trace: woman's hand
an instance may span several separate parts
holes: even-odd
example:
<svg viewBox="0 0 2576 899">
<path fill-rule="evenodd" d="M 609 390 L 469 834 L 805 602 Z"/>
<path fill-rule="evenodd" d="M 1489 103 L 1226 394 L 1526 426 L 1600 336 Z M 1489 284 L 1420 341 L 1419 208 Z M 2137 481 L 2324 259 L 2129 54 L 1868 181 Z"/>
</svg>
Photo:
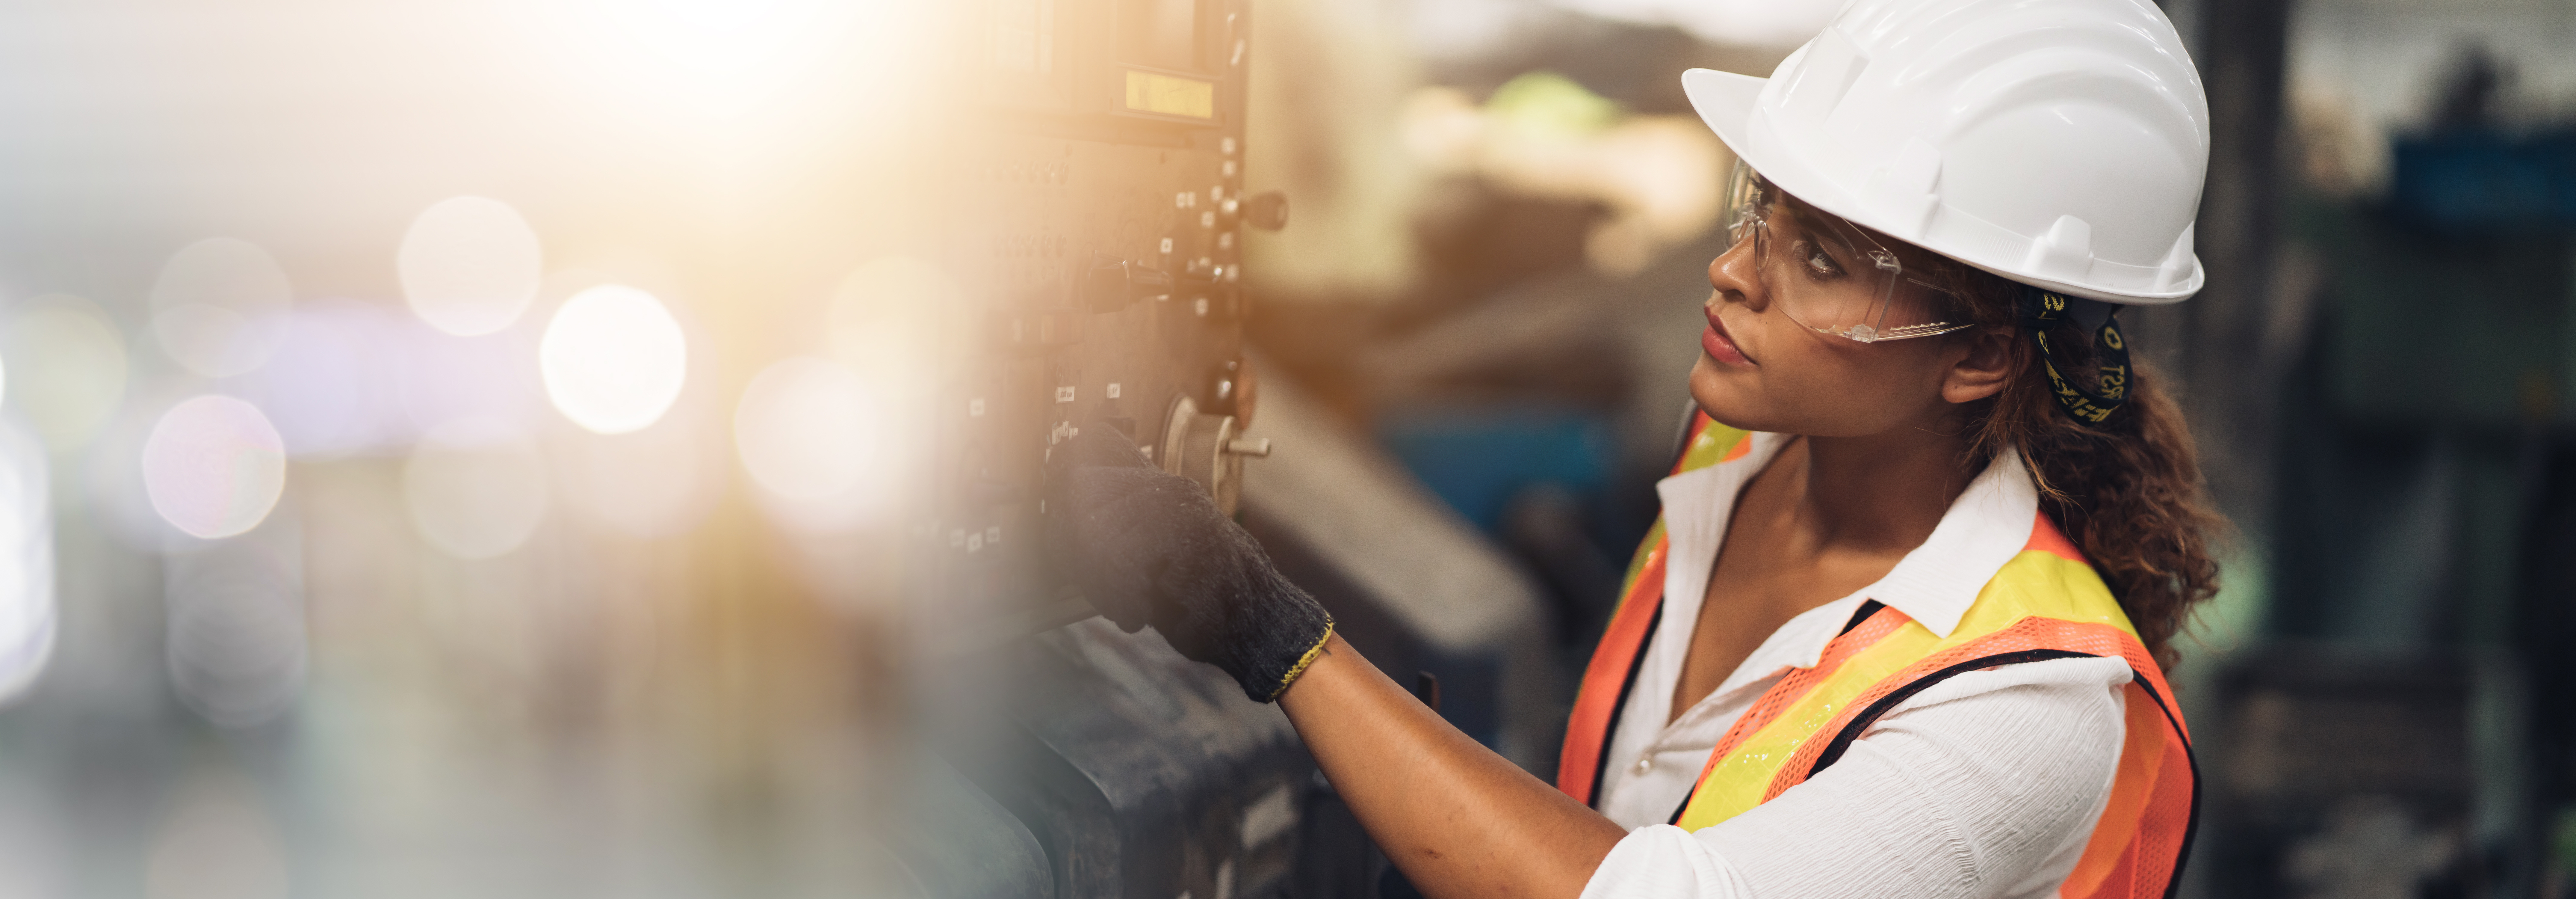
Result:
<svg viewBox="0 0 2576 899">
<path fill-rule="evenodd" d="M 1057 570 L 1069 576 L 1103 615 L 1130 633 L 1150 623 L 1183 656 L 1225 669 L 1254 702 L 1270 702 L 1318 656 L 1334 622 L 1317 602 L 1278 573 L 1254 538 L 1220 512 L 1206 491 L 1193 481 L 1164 472 L 1147 461 L 1127 436 L 1105 422 L 1094 421 L 1072 440 L 1054 447 L 1048 461 L 1049 544 Z"/>
<path fill-rule="evenodd" d="M 1368 662 L 1337 635 L 1328 640 L 1321 655 L 1278 699 L 1332 784 L 1385 853 L 1425 895 L 1441 899 L 1477 897 L 1577 897 L 1601 861 L 1626 833 L 1616 824 L 1467 737 Z"/>
</svg>

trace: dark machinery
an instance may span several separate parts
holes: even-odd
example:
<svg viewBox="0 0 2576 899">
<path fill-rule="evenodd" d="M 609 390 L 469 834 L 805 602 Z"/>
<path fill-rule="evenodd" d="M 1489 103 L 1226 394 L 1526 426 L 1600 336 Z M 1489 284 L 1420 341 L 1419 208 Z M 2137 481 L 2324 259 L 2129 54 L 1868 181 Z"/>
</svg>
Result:
<svg viewBox="0 0 2576 899">
<path fill-rule="evenodd" d="M 1238 499 L 1243 457 L 1266 455 L 1269 442 L 1242 434 L 1253 407 L 1243 343 L 1242 230 L 1284 225 L 1284 199 L 1243 193 L 1247 4 L 1241 0 L 995 0 L 967 41 L 983 58 L 977 123 L 944 174 L 954 202 L 939 264 L 966 279 L 977 363 L 941 398 L 935 528 L 916 531 L 915 582 L 928 640 L 918 680 L 921 772 L 908 796 L 920 832 L 895 846 L 926 895 L 1233 899 L 1258 896 L 1352 894 L 1365 882 L 1370 852 L 1277 708 L 1249 703 L 1222 672 L 1181 659 L 1154 633 L 1122 634 L 1049 578 L 1042 545 L 1042 463 L 1049 448 L 1096 419 L 1116 423 L 1164 468 L 1200 481 L 1231 511 Z"/>
</svg>

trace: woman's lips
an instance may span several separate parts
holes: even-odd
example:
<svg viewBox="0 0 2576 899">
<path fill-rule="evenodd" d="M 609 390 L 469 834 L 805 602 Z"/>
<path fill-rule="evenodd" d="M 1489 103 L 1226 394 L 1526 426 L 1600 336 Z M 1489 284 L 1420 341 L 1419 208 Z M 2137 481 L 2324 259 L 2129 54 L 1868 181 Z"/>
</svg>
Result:
<svg viewBox="0 0 2576 899">
<path fill-rule="evenodd" d="M 1749 365 L 1754 364 L 1731 339 L 1715 312 L 1711 310 L 1706 313 L 1708 325 L 1704 330 L 1701 339 L 1702 348 L 1709 356 L 1722 363 L 1738 365 Z"/>
</svg>

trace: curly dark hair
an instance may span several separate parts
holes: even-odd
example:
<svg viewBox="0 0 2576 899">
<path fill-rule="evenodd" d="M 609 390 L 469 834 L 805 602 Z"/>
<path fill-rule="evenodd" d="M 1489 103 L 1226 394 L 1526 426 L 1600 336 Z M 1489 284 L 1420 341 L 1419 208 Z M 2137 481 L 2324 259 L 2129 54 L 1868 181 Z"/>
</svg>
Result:
<svg viewBox="0 0 2576 899">
<path fill-rule="evenodd" d="M 1922 279 L 1954 296 L 1958 313 L 1984 330 L 2011 327 L 2014 374 L 2001 392 L 1968 408 L 1967 429 L 1975 453 L 1984 457 L 2006 447 L 2016 448 L 2037 484 L 2041 505 L 2102 576 L 2157 662 L 2170 672 L 2179 659 L 2172 643 L 2197 607 L 2218 592 L 2220 571 L 2213 552 L 2230 528 L 2209 498 L 2193 439 L 2177 401 L 2162 387 L 2160 375 L 2142 357 L 2132 356 L 2128 402 L 2100 425 L 2082 424 L 2060 408 L 2042 369 L 2039 349 L 2020 330 L 2019 301 L 2026 287 L 1948 258 L 1933 257 Z M 2049 337 L 2076 366 L 2090 366 L 2090 335 L 2071 322 L 2061 322 Z"/>
</svg>

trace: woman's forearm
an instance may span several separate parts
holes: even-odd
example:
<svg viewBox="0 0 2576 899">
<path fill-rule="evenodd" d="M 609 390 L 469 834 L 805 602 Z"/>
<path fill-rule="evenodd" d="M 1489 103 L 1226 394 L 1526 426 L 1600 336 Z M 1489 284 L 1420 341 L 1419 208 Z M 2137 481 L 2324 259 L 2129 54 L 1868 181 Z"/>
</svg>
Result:
<svg viewBox="0 0 2576 899">
<path fill-rule="evenodd" d="M 1474 897 L 1577 897 L 1604 855 L 1625 835 L 1622 828 L 1467 737 L 1392 681 L 1335 634 L 1323 653 L 1278 699 L 1327 776 L 1371 836 L 1419 890 L 1438 899 Z"/>
</svg>

